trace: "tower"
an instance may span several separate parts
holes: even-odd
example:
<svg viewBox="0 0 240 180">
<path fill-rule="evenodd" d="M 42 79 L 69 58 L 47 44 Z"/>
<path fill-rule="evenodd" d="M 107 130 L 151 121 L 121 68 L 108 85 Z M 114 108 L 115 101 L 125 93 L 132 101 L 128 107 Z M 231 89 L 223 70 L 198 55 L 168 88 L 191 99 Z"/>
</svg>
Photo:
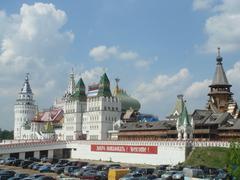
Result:
<svg viewBox="0 0 240 180">
<path fill-rule="evenodd" d="M 192 139 L 193 135 L 193 121 L 190 122 L 189 116 L 187 110 L 186 105 L 184 102 L 182 112 L 180 114 L 177 120 L 176 127 L 178 134 L 178 140 L 188 140 Z"/>
<path fill-rule="evenodd" d="M 14 123 L 14 139 L 29 139 L 33 138 L 28 136 L 31 136 L 27 133 L 25 133 L 30 127 L 31 122 L 34 118 L 36 113 L 37 107 L 33 99 L 33 95 L 32 90 L 29 83 L 29 73 L 27 73 L 25 79 L 23 86 L 17 98 L 16 103 L 14 107 L 14 116 L 15 114 Z"/>
<path fill-rule="evenodd" d="M 177 120 L 183 110 L 184 103 L 183 96 L 184 95 L 181 94 L 177 95 L 177 98 L 174 109 L 171 114 L 167 117 L 169 120 Z"/>
<path fill-rule="evenodd" d="M 82 132 L 83 114 L 86 110 L 86 102 L 87 98 L 85 90 L 85 85 L 82 79 L 83 78 L 80 78 L 75 88 L 75 90 L 73 94 L 67 99 L 64 105 L 64 118 L 63 129 L 64 139 L 67 140 L 76 140 L 81 139 L 83 134 Z"/>
<path fill-rule="evenodd" d="M 120 119 L 121 111 L 121 104 L 117 97 L 112 96 L 112 94 L 110 88 L 110 82 L 105 72 L 101 77 L 100 81 L 99 86 L 98 94 L 95 96 L 89 96 L 87 99 L 87 110 L 85 114 L 84 112 L 84 119 L 83 130 L 86 135 L 88 140 L 107 140 L 108 138 L 108 132 L 113 129 L 113 125 L 116 121 Z"/>
<path fill-rule="evenodd" d="M 220 54 L 220 48 L 218 48 L 218 54 L 216 60 L 217 61 L 216 68 L 214 76 L 212 83 L 209 87 L 210 87 L 210 91 L 208 94 L 209 98 L 207 106 L 208 111 L 209 110 L 211 110 L 216 113 L 223 112 L 227 112 L 230 104 L 232 105 L 233 101 L 232 94 L 233 96 L 233 94 L 230 89 L 232 85 L 230 84 L 229 83 L 226 76 L 222 63 L 223 59 Z"/>
</svg>

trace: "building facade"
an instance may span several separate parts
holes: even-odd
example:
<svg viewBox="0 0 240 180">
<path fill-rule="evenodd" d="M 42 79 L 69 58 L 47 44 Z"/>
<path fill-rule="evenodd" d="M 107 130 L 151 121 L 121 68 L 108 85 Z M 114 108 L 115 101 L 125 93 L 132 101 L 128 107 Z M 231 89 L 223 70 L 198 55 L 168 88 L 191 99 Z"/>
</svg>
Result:
<svg viewBox="0 0 240 180">
<path fill-rule="evenodd" d="M 34 138 L 33 135 L 34 137 L 33 133 L 28 133 L 28 130 L 31 130 L 31 123 L 35 116 L 37 110 L 37 106 L 35 104 L 35 100 L 34 102 L 32 90 L 29 83 L 29 75 L 27 72 L 23 86 L 21 90 L 18 95 L 15 106 L 14 107 L 14 139 L 25 139 L 30 138 L 28 139 Z"/>
</svg>

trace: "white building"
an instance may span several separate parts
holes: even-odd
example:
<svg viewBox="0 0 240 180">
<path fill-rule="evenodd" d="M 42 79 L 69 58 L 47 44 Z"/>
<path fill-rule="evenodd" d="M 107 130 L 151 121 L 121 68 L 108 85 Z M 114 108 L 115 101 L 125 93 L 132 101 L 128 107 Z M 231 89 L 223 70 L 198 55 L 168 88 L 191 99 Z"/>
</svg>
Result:
<svg viewBox="0 0 240 180">
<path fill-rule="evenodd" d="M 15 114 L 14 120 L 15 118 L 14 125 L 14 139 L 33 139 L 34 137 L 33 133 L 31 133 L 31 121 L 33 120 L 36 113 L 37 107 L 33 99 L 33 94 L 29 83 L 29 79 L 28 75 L 29 75 L 27 72 L 23 86 L 17 98 L 16 103 L 14 107 L 14 116 Z"/>
<path fill-rule="evenodd" d="M 110 88 L 110 82 L 106 74 L 107 73 L 104 73 L 101 78 L 97 95 L 88 97 L 87 102 L 87 109 L 85 113 L 84 114 L 83 129 L 83 133 L 86 134 L 87 140 L 107 140 L 108 138 L 108 131 L 113 129 L 113 124 L 118 120 L 120 120 L 121 112 L 121 104 L 117 97 L 112 96 L 112 94 Z"/>
<path fill-rule="evenodd" d="M 62 132 L 64 135 L 64 139 L 67 140 L 74 140 L 83 139 L 82 127 L 83 119 L 83 115 L 86 110 L 86 103 L 87 97 L 85 91 L 85 86 L 83 80 L 82 81 L 81 77 L 76 86 L 77 87 L 73 86 L 71 87 L 76 91 L 72 91 L 73 94 L 69 96 L 66 100 L 64 104 L 64 120 Z M 74 83 L 70 83 L 74 85 L 76 84 Z"/>
<path fill-rule="evenodd" d="M 75 86 L 74 75 L 75 74 L 71 73 L 68 88 L 63 97 L 61 103 L 55 103 L 56 106 L 46 111 L 41 112 L 37 112 L 37 107 L 34 103 L 33 96 L 27 76 L 26 77 L 24 85 L 20 93 L 15 106 L 15 139 L 45 139 L 49 137 L 64 140 L 77 140 L 81 139 L 94 140 L 106 140 L 110 138 L 109 132 L 114 129 L 114 124 L 119 121 L 122 113 L 121 102 L 117 96 L 113 96 L 110 89 L 110 82 L 105 72 L 101 77 L 100 83 L 93 88 L 94 93 L 88 92 L 89 96 L 87 97 L 84 83 L 81 78 Z"/>
</svg>

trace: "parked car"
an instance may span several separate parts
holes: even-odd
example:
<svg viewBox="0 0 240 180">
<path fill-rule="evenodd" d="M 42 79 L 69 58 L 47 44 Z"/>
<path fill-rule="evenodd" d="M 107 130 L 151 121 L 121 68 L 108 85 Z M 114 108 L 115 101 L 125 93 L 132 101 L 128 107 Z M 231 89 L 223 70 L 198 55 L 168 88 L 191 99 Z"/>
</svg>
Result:
<svg viewBox="0 0 240 180">
<path fill-rule="evenodd" d="M 30 169 L 32 169 L 34 165 L 35 166 L 37 163 L 38 162 L 34 162 L 28 165 L 29 170 Z"/>
<path fill-rule="evenodd" d="M 172 177 L 173 180 L 184 180 L 184 175 L 182 171 L 179 171 L 175 173 Z"/>
<path fill-rule="evenodd" d="M 35 174 L 31 175 L 23 179 L 24 180 L 34 180 L 42 176 L 45 176 L 42 174 Z"/>
<path fill-rule="evenodd" d="M 154 174 L 158 177 L 162 177 L 160 176 L 163 175 L 165 172 L 165 170 L 163 170 L 155 169 L 153 173 Z"/>
<path fill-rule="evenodd" d="M 20 180 L 24 178 L 29 176 L 29 174 L 23 173 L 16 173 L 14 177 L 9 178 L 8 180 Z"/>
<path fill-rule="evenodd" d="M 40 167 L 38 168 L 40 169 L 38 169 L 40 173 L 47 172 L 51 172 L 51 165 L 44 165 Z"/>
<path fill-rule="evenodd" d="M 137 173 L 130 173 L 120 178 L 119 180 L 133 180 L 140 179 L 138 180 L 143 179 L 144 179 L 146 178 L 142 176 L 144 175 Z"/>
<path fill-rule="evenodd" d="M 14 157 L 10 157 L 6 159 L 5 158 L 4 164 L 7 165 L 11 165 L 14 160 L 15 162 L 16 158 Z"/>
<path fill-rule="evenodd" d="M 42 164 L 36 163 L 38 164 L 36 164 L 31 168 L 34 170 L 39 170 L 40 167 L 44 165 Z"/>
<path fill-rule="evenodd" d="M 70 161 L 65 159 L 60 159 L 57 164 L 66 164 Z"/>
<path fill-rule="evenodd" d="M 204 178 L 205 176 L 205 175 L 202 169 L 196 168 L 183 168 L 184 177 L 193 178 Z"/>
<path fill-rule="evenodd" d="M 155 170 L 155 168 L 137 168 L 134 172 L 134 173 L 139 174 L 147 175 L 152 174 L 153 174 L 153 173 Z"/>
<path fill-rule="evenodd" d="M 38 180 L 54 180 L 56 179 L 50 176 L 42 176 L 35 179 Z"/>
<path fill-rule="evenodd" d="M 40 159 L 34 157 L 30 157 L 26 160 L 28 160 L 36 162 L 40 162 Z"/>
<path fill-rule="evenodd" d="M 161 178 L 165 180 L 172 180 L 172 176 L 177 173 L 175 172 L 177 171 L 166 171 L 165 173 L 161 175 Z"/>
<path fill-rule="evenodd" d="M 7 179 L 13 177 L 15 175 L 15 171 L 9 170 L 1 170 L 0 173 L 0 180 L 5 179 Z"/>
<path fill-rule="evenodd" d="M 77 166 L 68 166 L 64 168 L 64 175 L 68 175 L 67 176 L 71 174 L 69 173 L 72 173 L 75 169 L 79 169 L 79 167 Z"/>
<path fill-rule="evenodd" d="M 106 171 L 97 171 L 96 175 L 96 179 L 99 180 L 107 180 L 108 179 L 108 175 Z"/>
<path fill-rule="evenodd" d="M 55 169 L 59 167 L 66 167 L 63 165 L 59 164 L 55 164 L 51 166 L 51 172 L 55 172 Z"/>
<path fill-rule="evenodd" d="M 87 171 L 82 174 L 82 176 L 80 176 L 80 179 L 96 179 L 97 175 L 97 171 L 95 170 L 89 170 L 91 171 Z"/>
<path fill-rule="evenodd" d="M 25 160 L 21 162 L 20 166 L 23 168 L 28 168 L 29 165 L 33 163 L 33 161 L 29 160 Z"/>
<path fill-rule="evenodd" d="M 65 166 L 57 166 L 59 167 L 55 167 L 54 172 L 58 174 L 60 174 L 64 172 L 64 170 Z"/>
<path fill-rule="evenodd" d="M 25 160 L 17 159 L 13 161 L 12 164 L 12 165 L 16 166 L 20 166 L 21 162 L 23 162 Z"/>
</svg>

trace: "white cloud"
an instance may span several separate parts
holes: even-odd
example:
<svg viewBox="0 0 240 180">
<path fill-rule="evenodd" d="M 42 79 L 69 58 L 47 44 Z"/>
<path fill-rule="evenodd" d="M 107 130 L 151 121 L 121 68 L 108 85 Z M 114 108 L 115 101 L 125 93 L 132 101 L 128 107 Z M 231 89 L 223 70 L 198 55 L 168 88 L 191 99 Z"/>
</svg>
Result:
<svg viewBox="0 0 240 180">
<path fill-rule="evenodd" d="M 196 82 L 194 82 L 186 89 L 184 94 L 186 97 L 186 99 L 190 99 L 190 98 L 194 99 L 206 96 L 208 92 L 209 88 L 208 87 L 211 83 L 213 81 L 206 79 L 205 80 Z"/>
<path fill-rule="evenodd" d="M 183 87 L 184 83 L 189 76 L 189 74 L 188 69 L 184 68 L 185 69 L 182 69 L 176 74 L 170 76 L 161 74 L 155 77 L 151 82 L 147 83 L 144 82 L 138 85 L 136 89 L 135 94 L 141 101 L 142 103 L 146 104 L 156 102 L 160 103 L 159 102 L 163 99 L 168 98 L 167 94 L 168 95 L 172 96 L 174 93 L 174 96 L 181 92 Z"/>
<path fill-rule="evenodd" d="M 240 80 L 240 75 L 239 77 L 240 73 L 240 63 L 239 61 L 235 63 L 232 69 L 227 70 L 226 75 L 227 73 L 227 76 L 231 83 L 238 84 L 239 84 Z"/>
<path fill-rule="evenodd" d="M 203 10 L 210 9 L 213 5 L 216 0 L 193 0 L 193 10 Z"/>
<path fill-rule="evenodd" d="M 114 47 L 109 47 L 109 48 L 103 45 L 96 47 L 90 50 L 89 54 L 90 56 L 91 57 L 97 61 L 102 61 L 106 60 L 115 56 L 118 52 L 117 48 L 113 46 Z"/>
<path fill-rule="evenodd" d="M 240 20 L 240 1 L 238 0 L 224 0 L 222 4 L 214 6 L 214 10 L 215 14 L 207 19 L 205 25 L 204 30 L 208 37 L 207 41 L 203 44 L 202 48 L 201 48 L 203 52 L 216 52 L 216 47 L 221 46 L 223 51 L 228 52 L 235 51 L 240 49 L 240 26 L 239 28 Z"/>
<path fill-rule="evenodd" d="M 240 90 L 240 83 L 239 85 L 240 79 L 240 75 L 239 77 L 240 71 L 240 61 L 236 62 L 232 68 L 226 71 L 226 74 L 228 78 L 229 83 L 232 84 L 232 91 L 234 94 L 234 98 L 239 104 L 240 93 L 239 88 Z"/>
<path fill-rule="evenodd" d="M 82 78 L 84 82 L 86 86 L 87 85 L 91 83 L 98 83 L 100 80 L 100 78 L 106 70 L 103 68 L 99 67 L 95 67 L 95 68 L 88 70 L 86 70 L 82 73 L 81 73 L 79 77 L 83 77 Z"/>
<path fill-rule="evenodd" d="M 94 60 L 99 62 L 111 59 L 116 60 L 132 61 L 136 67 L 140 67 L 140 68 L 144 67 L 148 68 L 151 63 L 152 65 L 153 61 L 154 60 L 143 59 L 138 53 L 131 51 L 123 51 L 118 48 L 119 47 L 113 46 L 109 47 L 102 45 L 100 46 L 98 46 L 91 49 L 89 53 L 89 56 L 94 59 Z M 155 58 L 154 59 L 155 61 Z"/>
<path fill-rule="evenodd" d="M 0 102 L 1 107 L 10 102 L 13 103 L 6 110 L 0 109 L 0 126 L 6 128 L 13 128 L 13 107 L 17 94 L 20 90 L 23 82 L 25 73 L 28 72 L 31 74 L 30 81 L 35 97 L 37 103 L 41 106 L 50 106 L 55 97 L 60 94 L 60 90 L 64 88 L 65 84 L 61 82 L 63 78 L 67 79 L 67 75 L 61 72 L 67 72 L 73 65 L 65 60 L 64 57 L 70 45 L 74 39 L 74 34 L 69 30 L 62 30 L 67 21 L 67 16 L 65 12 L 56 8 L 53 4 L 36 3 L 32 5 L 23 4 L 19 14 L 12 14 L 8 15 L 4 12 L 0 10 L 0 77 L 1 75 L 0 82 L 1 86 L 0 91 L 2 95 Z M 12 123 L 4 124 L 3 120 L 8 120 Z"/>
<path fill-rule="evenodd" d="M 126 52 L 122 52 L 119 54 L 119 58 L 123 60 L 134 60 L 138 58 L 139 58 L 139 56 L 136 52 L 128 51 Z"/>
</svg>

